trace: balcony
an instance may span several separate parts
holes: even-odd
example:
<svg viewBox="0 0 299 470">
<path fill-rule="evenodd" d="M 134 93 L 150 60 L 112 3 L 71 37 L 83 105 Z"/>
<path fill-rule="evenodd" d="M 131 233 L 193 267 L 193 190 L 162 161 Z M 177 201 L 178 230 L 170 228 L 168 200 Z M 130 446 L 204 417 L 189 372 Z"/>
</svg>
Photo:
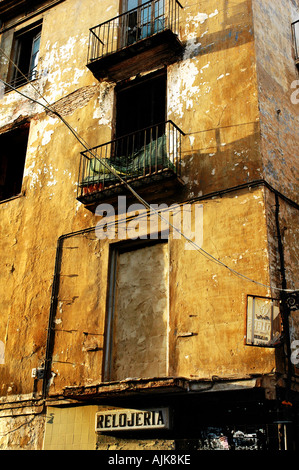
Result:
<svg viewBox="0 0 299 470">
<path fill-rule="evenodd" d="M 299 68 L 299 20 L 298 20 L 292 24 L 293 41 L 294 45 L 295 57 L 295 62 Z"/>
<path fill-rule="evenodd" d="M 163 65 L 174 63 L 182 52 L 182 44 L 178 38 L 179 28 L 179 15 L 182 7 L 178 0 L 151 0 L 136 8 L 135 8 L 90 29 L 90 33 L 87 66 L 97 79 L 105 78 L 116 82 Z"/>
<path fill-rule="evenodd" d="M 95 210 L 96 206 L 103 201 L 111 203 L 116 202 L 119 195 L 133 196 L 127 187 L 127 183 L 141 195 L 151 201 L 161 198 L 161 195 L 172 195 L 177 188 L 183 185 L 181 178 L 181 139 L 184 134 L 171 120 L 127 135 L 85 151 L 81 152 L 77 198 L 81 202 L 91 211 Z"/>
</svg>

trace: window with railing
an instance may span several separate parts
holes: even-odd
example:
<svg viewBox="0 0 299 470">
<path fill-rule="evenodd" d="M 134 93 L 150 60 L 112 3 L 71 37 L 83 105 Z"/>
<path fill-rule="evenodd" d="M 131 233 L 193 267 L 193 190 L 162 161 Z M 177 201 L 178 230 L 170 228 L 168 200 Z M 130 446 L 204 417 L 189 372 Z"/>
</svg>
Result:
<svg viewBox="0 0 299 470">
<path fill-rule="evenodd" d="M 144 179 L 156 181 L 181 175 L 181 139 L 184 134 L 172 121 L 166 121 L 121 137 L 88 150 L 81 153 L 78 188 L 78 199 L 110 189 L 123 187 L 124 183 L 138 182 L 140 185 Z"/>
<path fill-rule="evenodd" d="M 28 28 L 26 28 L 17 33 L 14 38 L 12 53 L 12 61 L 13 65 L 10 71 L 8 81 L 12 87 L 18 87 L 38 78 L 37 68 L 39 56 L 41 33 L 42 24 L 36 24 Z M 7 91 L 11 90 L 11 87 L 7 87 Z"/>
<path fill-rule="evenodd" d="M 298 20 L 292 24 L 293 41 L 295 54 L 295 61 L 298 65 L 299 63 L 299 20 Z"/>
<path fill-rule="evenodd" d="M 165 27 L 165 0 L 156 0 L 152 1 L 144 0 L 128 0 L 123 3 L 123 10 L 121 29 L 122 35 L 120 39 L 121 41 L 121 45 L 126 46 L 134 43 L 151 35 L 162 31 Z"/>
<path fill-rule="evenodd" d="M 155 193 L 160 193 L 168 187 L 169 191 L 173 190 L 176 185 L 181 183 L 180 175 L 181 171 L 181 139 L 184 134 L 173 122 L 167 119 L 167 76 L 164 69 L 142 77 L 138 77 L 128 82 L 118 84 L 115 88 L 115 110 L 114 139 L 81 153 L 77 198 L 84 204 L 126 192 L 127 183 L 143 191 L 150 187 Z"/>
<path fill-rule="evenodd" d="M 88 55 L 88 63 L 136 43 L 151 36 L 166 30 L 170 30 L 177 35 L 179 31 L 179 12 L 182 7 L 178 0 L 152 0 L 148 1 L 138 0 L 126 0 L 123 4 L 123 8 L 124 12 L 118 16 L 113 18 L 90 29 L 90 37 Z"/>
</svg>

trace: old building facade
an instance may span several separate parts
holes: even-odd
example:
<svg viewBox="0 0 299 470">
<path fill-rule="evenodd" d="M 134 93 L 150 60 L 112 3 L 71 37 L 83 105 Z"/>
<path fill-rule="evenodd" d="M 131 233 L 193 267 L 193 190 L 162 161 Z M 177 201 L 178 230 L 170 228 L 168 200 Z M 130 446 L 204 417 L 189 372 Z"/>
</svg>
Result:
<svg viewBox="0 0 299 470">
<path fill-rule="evenodd" d="M 297 449 L 299 444 L 299 398 L 298 227 L 299 5 L 297 0 L 201 0 L 51 0 L 35 2 L 0 0 L 0 221 L 1 225 L 0 410 L 0 449 L 122 450 Z"/>
</svg>

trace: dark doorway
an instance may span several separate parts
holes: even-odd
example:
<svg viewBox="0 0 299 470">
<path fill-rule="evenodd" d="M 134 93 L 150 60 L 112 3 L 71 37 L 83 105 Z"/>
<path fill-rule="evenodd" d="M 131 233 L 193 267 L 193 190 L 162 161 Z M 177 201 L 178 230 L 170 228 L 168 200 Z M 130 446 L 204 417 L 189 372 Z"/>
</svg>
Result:
<svg viewBox="0 0 299 470">
<path fill-rule="evenodd" d="M 117 91 L 116 126 L 116 138 L 147 128 L 155 126 L 166 121 L 166 73 L 152 78 L 138 81 L 133 85 L 125 87 L 120 87 Z"/>
</svg>

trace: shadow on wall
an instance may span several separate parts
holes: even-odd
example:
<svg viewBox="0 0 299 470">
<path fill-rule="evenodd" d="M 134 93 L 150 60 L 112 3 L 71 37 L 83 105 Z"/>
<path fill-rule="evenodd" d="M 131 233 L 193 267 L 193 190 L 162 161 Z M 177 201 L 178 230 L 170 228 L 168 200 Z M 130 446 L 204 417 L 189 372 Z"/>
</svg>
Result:
<svg viewBox="0 0 299 470">
<path fill-rule="evenodd" d="M 252 25 L 252 11 L 247 2 L 244 2 L 239 5 L 228 6 L 229 0 L 223 0 L 223 7 L 216 10 L 221 14 L 221 24 L 219 21 L 219 26 L 222 26 L 222 29 L 208 34 L 203 34 L 199 37 L 193 38 L 185 42 L 184 46 L 188 51 L 188 45 L 198 44 L 198 48 L 194 49 L 190 56 L 190 58 L 228 49 L 254 41 Z M 204 29 L 205 17 L 202 18 L 200 31 Z M 207 14 L 206 21 L 209 18 Z"/>
<path fill-rule="evenodd" d="M 248 124 L 207 129 L 199 132 L 190 134 L 189 137 L 191 143 L 192 151 L 182 152 L 182 178 L 186 184 L 184 191 L 186 196 L 193 191 L 195 197 L 212 192 L 232 187 L 259 179 L 263 179 L 262 167 L 262 163 L 259 156 L 259 146 L 260 130 L 258 122 L 248 123 Z M 240 133 L 247 134 L 245 137 L 236 138 Z M 188 139 L 187 135 L 184 139 Z"/>
</svg>

